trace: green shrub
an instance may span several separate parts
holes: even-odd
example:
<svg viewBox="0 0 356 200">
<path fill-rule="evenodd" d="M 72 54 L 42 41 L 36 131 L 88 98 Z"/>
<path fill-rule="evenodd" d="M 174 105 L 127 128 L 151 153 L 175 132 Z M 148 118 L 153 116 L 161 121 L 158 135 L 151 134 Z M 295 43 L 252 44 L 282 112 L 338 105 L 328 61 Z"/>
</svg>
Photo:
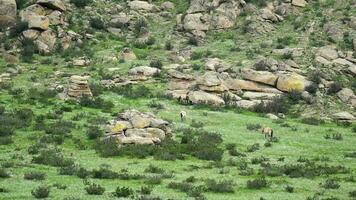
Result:
<svg viewBox="0 0 356 200">
<path fill-rule="evenodd" d="M 118 173 L 111 170 L 109 165 L 102 165 L 98 168 L 100 169 L 94 169 L 92 172 L 92 174 L 93 178 L 104 179 L 114 179 L 119 177 L 119 175 Z"/>
<path fill-rule="evenodd" d="M 72 175 L 76 174 L 77 169 L 76 165 L 72 164 L 74 165 L 62 166 L 59 168 L 58 169 L 59 174 L 62 175 Z"/>
<path fill-rule="evenodd" d="M 79 8 L 83 8 L 88 5 L 92 3 L 92 0 L 70 0 L 70 3 L 74 4 L 75 6 Z"/>
<path fill-rule="evenodd" d="M 246 125 L 246 128 L 247 130 L 256 131 L 260 130 L 262 127 L 260 124 L 256 124 L 250 123 Z"/>
<path fill-rule="evenodd" d="M 327 92 L 327 93 L 331 95 L 332 94 L 334 94 L 338 92 L 342 89 L 342 85 L 341 84 L 337 82 L 332 82 L 334 83 L 330 84 L 329 88 Z"/>
<path fill-rule="evenodd" d="M 36 188 L 31 191 L 31 193 L 35 198 L 39 199 L 46 198 L 48 197 L 50 192 L 50 188 L 47 186 L 40 186 Z"/>
<path fill-rule="evenodd" d="M 111 101 L 107 101 L 103 99 L 100 97 L 93 98 L 86 96 L 84 96 L 80 98 L 80 102 L 79 103 L 81 106 L 94 108 L 101 109 L 105 112 L 111 112 L 111 110 L 114 106 L 114 105 Z"/>
<path fill-rule="evenodd" d="M 112 91 L 120 95 L 122 95 L 130 98 L 134 98 L 151 97 L 152 95 L 152 93 L 149 88 L 143 85 L 136 86 L 130 85 L 126 85 L 124 86 L 112 88 Z"/>
<path fill-rule="evenodd" d="M 208 191 L 219 193 L 233 193 L 234 191 L 234 183 L 230 180 L 216 181 L 211 179 L 206 181 L 206 187 Z"/>
<path fill-rule="evenodd" d="M 76 172 L 77 177 L 84 179 L 88 177 L 90 175 L 90 171 L 89 171 L 83 167 L 79 167 Z"/>
<path fill-rule="evenodd" d="M 95 139 L 99 138 L 104 135 L 104 131 L 98 126 L 94 125 L 90 125 L 92 126 L 89 126 L 87 131 L 86 134 L 89 140 L 90 139 Z"/>
<path fill-rule="evenodd" d="M 148 24 L 146 20 L 143 18 L 139 18 L 136 22 L 134 26 L 134 32 L 136 35 L 137 36 L 142 32 L 140 31 L 146 28 L 148 28 Z"/>
<path fill-rule="evenodd" d="M 189 37 L 188 39 L 188 43 L 189 45 L 198 46 L 199 42 L 198 38 L 196 37 Z"/>
<path fill-rule="evenodd" d="M 282 96 L 281 96 L 273 98 L 271 101 L 263 101 L 252 108 L 253 111 L 259 113 L 276 113 L 274 114 L 283 113 L 287 114 L 290 107 L 290 105 L 291 105 L 287 98 Z"/>
<path fill-rule="evenodd" d="M 102 94 L 105 89 L 104 88 L 100 83 L 94 82 L 90 82 L 89 85 L 89 87 L 94 97 L 96 97 Z"/>
<path fill-rule="evenodd" d="M 103 20 L 97 17 L 93 18 L 91 18 L 90 21 L 90 26 L 95 29 L 101 30 L 105 29 L 105 24 Z"/>
<path fill-rule="evenodd" d="M 174 47 L 171 41 L 166 41 L 165 44 L 165 50 L 169 50 L 168 51 L 173 49 Z"/>
<path fill-rule="evenodd" d="M 0 178 L 9 178 L 11 176 L 9 172 L 4 168 L 0 168 Z"/>
<path fill-rule="evenodd" d="M 354 152 L 346 153 L 344 155 L 345 157 L 354 158 L 356 158 L 356 151 L 352 151 Z"/>
<path fill-rule="evenodd" d="M 161 69 L 162 69 L 163 65 L 161 61 L 162 60 L 157 59 L 153 59 L 155 60 L 151 60 L 149 66 L 150 64 L 150 67 Z"/>
<path fill-rule="evenodd" d="M 356 190 L 352 191 L 349 192 L 349 197 L 354 198 L 356 197 Z"/>
<path fill-rule="evenodd" d="M 263 177 L 259 178 L 257 178 L 252 180 L 248 180 L 247 183 L 247 188 L 250 189 L 259 189 L 264 188 L 268 186 L 267 180 Z"/>
<path fill-rule="evenodd" d="M 130 188 L 126 187 L 122 187 L 118 186 L 115 191 L 114 194 L 114 196 L 121 198 L 119 197 L 129 197 L 133 195 L 134 193 L 134 191 Z"/>
<path fill-rule="evenodd" d="M 33 163 L 46 165 L 60 167 L 65 166 L 69 166 L 74 164 L 73 160 L 71 159 L 65 158 L 59 149 L 55 148 L 51 148 L 47 149 L 44 149 L 40 150 L 40 154 L 38 156 L 34 156 L 32 160 Z"/>
<path fill-rule="evenodd" d="M 288 184 L 285 188 L 286 192 L 291 193 L 295 192 L 294 191 L 294 187 L 293 187 L 289 185 Z"/>
<path fill-rule="evenodd" d="M 151 164 L 144 170 L 144 172 L 149 173 L 161 174 L 165 173 L 165 170 L 156 166 L 155 166 Z"/>
<path fill-rule="evenodd" d="M 12 137 L 10 136 L 0 136 L 0 145 L 8 145 L 13 143 Z"/>
<path fill-rule="evenodd" d="M 9 36 L 13 38 L 18 37 L 22 34 L 22 32 L 28 29 L 28 22 L 25 22 L 19 19 L 18 18 L 16 22 L 10 29 L 10 31 Z"/>
<path fill-rule="evenodd" d="M 10 191 L 8 189 L 1 187 L 0 188 L 0 193 L 8 193 Z"/>
<path fill-rule="evenodd" d="M 42 172 L 29 172 L 24 174 L 24 179 L 29 180 L 44 180 L 46 178 L 46 174 Z"/>
<path fill-rule="evenodd" d="M 85 182 L 86 187 L 85 188 L 85 189 L 87 193 L 87 194 L 92 195 L 101 195 L 105 192 L 105 188 L 98 184 L 87 182 Z"/>
<path fill-rule="evenodd" d="M 323 185 L 322 183 L 322 187 L 326 189 L 337 189 L 341 186 L 340 185 L 336 180 L 332 179 L 327 179 Z"/>
<path fill-rule="evenodd" d="M 25 38 L 21 40 L 22 47 L 21 52 L 20 52 L 22 56 L 22 60 L 25 62 L 31 62 L 33 58 L 33 55 L 38 51 L 37 46 L 34 42 L 34 41 L 30 39 Z"/>
<path fill-rule="evenodd" d="M 150 176 L 146 177 L 144 183 L 150 185 L 158 185 L 162 183 L 162 177 L 159 175 L 153 175 L 155 176 Z"/>
<path fill-rule="evenodd" d="M 245 151 L 250 152 L 254 152 L 260 149 L 260 144 L 259 143 L 255 143 L 255 144 L 247 146 L 247 150 Z"/>
<path fill-rule="evenodd" d="M 198 121 L 194 119 L 192 119 L 192 121 L 190 125 L 191 127 L 196 128 L 203 128 L 204 127 L 204 123 L 200 121 Z"/>
<path fill-rule="evenodd" d="M 152 188 L 147 186 L 142 186 L 139 191 L 139 193 L 144 195 L 148 195 L 152 193 Z"/>
</svg>

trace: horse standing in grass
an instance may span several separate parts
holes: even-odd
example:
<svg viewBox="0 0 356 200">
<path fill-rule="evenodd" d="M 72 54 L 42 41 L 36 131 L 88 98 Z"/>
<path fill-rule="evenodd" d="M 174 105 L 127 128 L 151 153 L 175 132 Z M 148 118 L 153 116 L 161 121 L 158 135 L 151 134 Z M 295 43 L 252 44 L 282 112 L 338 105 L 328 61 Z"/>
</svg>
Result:
<svg viewBox="0 0 356 200">
<path fill-rule="evenodd" d="M 268 137 L 271 138 L 273 137 L 273 129 L 269 127 L 266 127 L 262 128 L 262 134 L 266 135 L 265 136 L 266 139 Z"/>
<path fill-rule="evenodd" d="M 185 111 L 181 111 L 180 114 L 181 121 L 185 121 L 186 119 L 187 113 Z"/>
</svg>

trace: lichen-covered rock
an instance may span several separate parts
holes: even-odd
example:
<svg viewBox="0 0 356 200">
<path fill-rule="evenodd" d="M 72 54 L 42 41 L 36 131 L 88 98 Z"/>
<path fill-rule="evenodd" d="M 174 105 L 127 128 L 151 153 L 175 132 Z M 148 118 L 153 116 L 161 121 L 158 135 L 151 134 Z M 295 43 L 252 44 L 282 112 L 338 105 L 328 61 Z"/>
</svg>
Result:
<svg viewBox="0 0 356 200">
<path fill-rule="evenodd" d="M 311 84 L 311 82 L 307 80 L 306 79 L 305 77 L 294 73 L 290 73 L 292 74 L 280 74 L 277 83 L 277 88 L 282 91 L 287 92 L 295 91 L 302 92 L 306 89 L 305 88 Z"/>
</svg>

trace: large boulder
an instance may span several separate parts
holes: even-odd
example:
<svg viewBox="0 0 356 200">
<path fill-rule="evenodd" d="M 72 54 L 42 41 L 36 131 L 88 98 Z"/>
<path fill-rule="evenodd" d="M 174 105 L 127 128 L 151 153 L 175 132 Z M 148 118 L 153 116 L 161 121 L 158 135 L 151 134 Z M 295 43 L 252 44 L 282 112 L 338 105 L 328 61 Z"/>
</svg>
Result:
<svg viewBox="0 0 356 200">
<path fill-rule="evenodd" d="M 40 52 L 48 53 L 52 51 L 54 49 L 56 42 L 56 36 L 55 32 L 51 30 L 48 30 L 43 32 L 36 38 L 38 39 L 34 42 L 36 43 L 38 48 Z"/>
<path fill-rule="evenodd" d="M 332 115 L 334 119 L 341 121 L 354 121 L 356 118 L 351 114 L 347 112 L 339 112 L 337 113 L 336 113 Z"/>
<path fill-rule="evenodd" d="M 137 66 L 139 67 L 135 67 L 129 70 L 129 74 L 133 76 L 137 76 L 145 78 L 153 76 L 161 72 L 160 71 L 158 68 L 156 68 L 145 66 Z"/>
<path fill-rule="evenodd" d="M 231 65 L 228 64 L 224 61 L 218 58 L 208 58 L 204 66 L 206 70 L 214 71 L 223 72 L 231 68 Z"/>
<path fill-rule="evenodd" d="M 66 9 L 65 5 L 64 0 L 38 0 L 37 3 L 38 4 L 39 4 L 54 10 L 65 11 Z"/>
<path fill-rule="evenodd" d="M 129 5 L 130 9 L 137 11 L 153 11 L 155 7 L 154 5 L 149 3 L 146 1 L 141 1 L 136 0 L 128 2 L 128 7 Z"/>
<path fill-rule="evenodd" d="M 345 88 L 342 89 L 342 90 L 337 93 L 337 96 L 345 103 L 351 104 L 352 106 L 356 107 L 356 97 L 354 93 L 351 89 Z"/>
<path fill-rule="evenodd" d="M 320 48 L 318 52 L 319 55 L 324 58 L 330 61 L 335 59 L 338 58 L 338 53 L 335 47 L 330 46 L 326 46 L 321 48 Z"/>
<path fill-rule="evenodd" d="M 199 31 L 208 31 L 210 27 L 209 15 L 204 14 L 200 13 L 195 13 L 193 14 L 187 14 L 182 21 L 183 21 L 183 28 L 188 31 L 196 30 Z"/>
<path fill-rule="evenodd" d="M 245 79 L 261 83 L 273 86 L 275 86 L 278 78 L 278 76 L 270 72 L 264 71 L 257 71 L 250 69 L 243 69 L 241 72 L 242 77 Z"/>
<path fill-rule="evenodd" d="M 42 6 L 38 4 L 33 4 L 24 9 L 20 11 L 20 17 L 22 21 L 30 22 L 28 21 L 30 21 L 32 17 L 37 16 L 45 16 L 47 12 L 47 9 Z"/>
<path fill-rule="evenodd" d="M 224 83 L 220 78 L 218 73 L 210 71 L 208 71 L 202 76 L 197 79 L 197 84 L 200 89 L 205 91 L 214 92 L 223 92 L 229 89 L 224 85 Z"/>
<path fill-rule="evenodd" d="M 0 0 L 0 27 L 2 27 L 10 25 L 15 22 L 17 10 L 16 1 L 14 0 Z"/>
<path fill-rule="evenodd" d="M 299 7 L 305 7 L 307 3 L 306 0 L 292 0 L 292 5 Z"/>
<path fill-rule="evenodd" d="M 49 28 L 50 22 L 48 17 L 44 16 L 35 15 L 31 17 L 28 22 L 28 27 L 33 29 L 46 30 Z"/>
<path fill-rule="evenodd" d="M 277 88 L 282 91 L 287 92 L 295 91 L 302 92 L 306 89 L 305 88 L 311 84 L 311 82 L 307 80 L 306 79 L 305 77 L 294 73 L 290 73 L 292 74 L 280 74 L 277 83 Z"/>
<path fill-rule="evenodd" d="M 214 106 L 218 106 L 223 105 L 225 104 L 224 100 L 220 97 L 216 95 L 202 91 L 191 91 L 187 94 L 189 101 L 190 101 L 194 104 L 206 104 Z"/>
</svg>

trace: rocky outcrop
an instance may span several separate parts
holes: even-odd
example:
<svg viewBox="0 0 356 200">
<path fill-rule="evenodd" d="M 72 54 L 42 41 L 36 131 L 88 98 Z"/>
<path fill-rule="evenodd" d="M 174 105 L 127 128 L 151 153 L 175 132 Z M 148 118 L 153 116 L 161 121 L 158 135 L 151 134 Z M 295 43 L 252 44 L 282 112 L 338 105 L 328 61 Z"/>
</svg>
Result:
<svg viewBox="0 0 356 200">
<path fill-rule="evenodd" d="M 238 79 L 228 79 L 230 80 L 226 80 L 226 84 L 229 89 L 232 90 L 237 91 L 241 90 L 248 91 L 262 92 L 269 93 L 275 93 L 279 94 L 282 93 L 281 91 L 277 89 L 270 86 L 261 84 L 251 81 L 242 80 Z"/>
<path fill-rule="evenodd" d="M 66 9 L 65 5 L 63 0 L 38 0 L 37 3 L 37 4 L 42 5 L 49 8 L 54 10 L 65 11 Z"/>
<path fill-rule="evenodd" d="M 204 66 L 206 71 L 207 70 L 221 72 L 223 72 L 229 70 L 231 67 L 231 65 L 230 65 L 224 61 L 218 58 L 208 58 L 205 63 Z"/>
<path fill-rule="evenodd" d="M 105 136 L 102 140 L 115 140 L 118 145 L 141 144 L 158 144 L 167 137 L 171 137 L 171 131 L 169 127 L 169 123 L 167 121 L 157 118 L 153 114 L 147 113 L 143 113 L 136 110 L 128 110 L 118 115 L 118 118 L 111 120 L 107 126 L 107 130 Z"/>
<path fill-rule="evenodd" d="M 156 9 L 155 5 L 151 4 L 146 1 L 145 1 L 133 0 L 135 1 L 130 1 L 129 0 L 128 5 L 131 10 L 140 11 L 144 11 L 148 12 L 153 11 Z"/>
<path fill-rule="evenodd" d="M 236 17 L 240 14 L 241 10 L 240 0 L 222 1 L 212 1 L 212 2 L 204 0 L 192 0 L 186 14 L 181 14 L 177 16 L 177 25 L 179 29 L 183 30 L 188 31 L 194 34 L 199 34 L 200 31 L 204 31 L 222 29 L 227 29 L 233 27 L 235 23 Z"/>
<path fill-rule="evenodd" d="M 138 66 L 140 67 L 135 67 L 129 70 L 129 75 L 130 75 L 136 80 L 146 80 L 151 77 L 160 73 L 160 70 L 156 68 L 145 66 Z"/>
<path fill-rule="evenodd" d="M 356 117 L 355 119 L 355 116 L 347 112 L 338 112 L 340 113 L 336 113 L 332 115 L 335 120 L 342 121 L 346 121 L 351 122 L 355 121 Z"/>
<path fill-rule="evenodd" d="M 341 100 L 345 103 L 349 104 L 356 108 L 356 96 L 352 90 L 347 88 L 343 88 L 342 90 L 337 93 L 337 95 L 340 99 Z"/>
<path fill-rule="evenodd" d="M 208 71 L 203 75 L 197 79 L 197 85 L 201 90 L 211 92 L 221 93 L 228 90 L 224 83 L 219 76 L 219 74 L 215 72 Z"/>
<path fill-rule="evenodd" d="M 85 76 L 82 76 L 74 75 L 70 77 L 69 88 L 67 94 L 69 98 L 79 98 L 85 96 L 92 96 L 91 90 L 90 90 L 88 82 L 89 77 Z"/>
</svg>

